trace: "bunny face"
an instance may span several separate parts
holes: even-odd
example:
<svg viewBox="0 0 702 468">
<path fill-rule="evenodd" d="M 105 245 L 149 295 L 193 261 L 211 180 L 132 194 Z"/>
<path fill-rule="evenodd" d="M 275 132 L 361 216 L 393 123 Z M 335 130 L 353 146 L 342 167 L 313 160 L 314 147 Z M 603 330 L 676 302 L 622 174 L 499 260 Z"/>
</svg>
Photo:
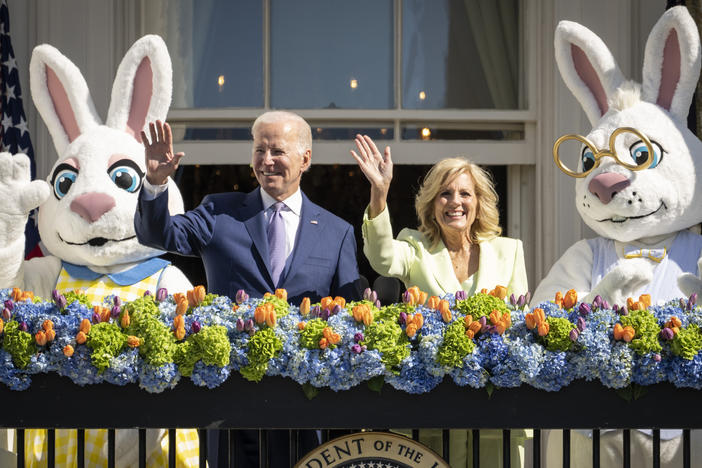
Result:
<svg viewBox="0 0 702 468">
<path fill-rule="evenodd" d="M 579 173 L 592 168 L 590 173 L 576 181 L 575 197 L 576 207 L 585 223 L 602 236 L 624 242 L 673 233 L 702 222 L 702 179 L 695 176 L 702 172 L 702 143 L 686 128 L 686 117 L 700 70 L 700 42 L 696 27 L 685 7 L 675 7 L 666 11 L 651 31 L 646 46 L 642 85 L 626 82 L 609 50 L 599 37 L 580 24 L 564 21 L 558 24 L 555 37 L 556 59 L 563 79 L 583 107 L 593 127 L 586 138 L 592 146 L 583 148 L 579 162 Z M 648 146 L 637 135 L 626 131 L 618 134 L 610 148 L 610 137 L 618 128 L 634 128 L 648 139 L 655 153 L 647 167 Z"/>
<path fill-rule="evenodd" d="M 610 111 L 586 137 L 599 149 L 609 149 L 609 136 L 619 127 L 634 127 L 650 139 L 656 154 L 650 167 L 636 172 L 626 168 L 610 157 L 604 157 L 599 166 L 584 178 L 577 179 L 575 190 L 576 207 L 585 223 L 601 236 L 625 242 L 682 230 L 702 220 L 702 203 L 697 199 L 702 191 L 702 180 L 695 176 L 702 171 L 702 161 L 698 158 L 692 158 L 692 154 L 702 155 L 702 144 L 687 128 L 682 126 L 660 107 L 650 103 L 640 101 L 627 109 Z M 633 164 L 648 151 L 637 135 L 624 133 L 616 139 L 614 149 L 621 159 Z"/>
<path fill-rule="evenodd" d="M 145 36 L 132 46 L 120 64 L 113 87 L 107 121 L 104 126 L 97 116 L 85 82 L 79 70 L 57 50 L 47 44 L 35 48 L 30 66 L 30 82 L 34 101 L 50 131 L 59 157 L 48 178 L 53 194 L 39 209 L 38 218 L 39 231 L 43 242 L 51 253 L 65 261 L 79 265 L 108 266 L 134 262 L 159 255 L 163 252 L 139 244 L 135 234 L 133 221 L 145 172 L 144 148 L 140 140 L 140 130 L 146 130 L 147 121 L 165 120 L 171 96 L 171 64 L 165 44 L 158 36 Z M 182 199 L 176 185 L 169 181 L 169 209 L 172 214 L 183 212 Z"/>
</svg>

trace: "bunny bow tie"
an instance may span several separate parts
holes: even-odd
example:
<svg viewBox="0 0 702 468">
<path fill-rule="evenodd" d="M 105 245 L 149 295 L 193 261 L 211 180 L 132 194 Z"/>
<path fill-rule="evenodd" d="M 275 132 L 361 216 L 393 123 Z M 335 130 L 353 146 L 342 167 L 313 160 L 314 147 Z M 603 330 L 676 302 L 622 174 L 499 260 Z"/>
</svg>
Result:
<svg viewBox="0 0 702 468">
<path fill-rule="evenodd" d="M 664 259 L 667 254 L 667 249 L 666 247 L 650 249 L 646 248 L 642 248 L 631 245 L 624 245 L 624 257 L 628 259 L 635 258 L 647 258 L 657 263 L 659 263 Z"/>
<path fill-rule="evenodd" d="M 77 265 L 63 261 L 62 265 L 71 276 L 77 279 L 93 281 L 103 276 L 106 276 L 115 283 L 121 286 L 127 286 L 135 284 L 152 275 L 169 265 L 169 261 L 154 257 L 139 264 L 125 271 L 117 273 L 106 274 L 94 271 L 85 266 Z"/>
</svg>

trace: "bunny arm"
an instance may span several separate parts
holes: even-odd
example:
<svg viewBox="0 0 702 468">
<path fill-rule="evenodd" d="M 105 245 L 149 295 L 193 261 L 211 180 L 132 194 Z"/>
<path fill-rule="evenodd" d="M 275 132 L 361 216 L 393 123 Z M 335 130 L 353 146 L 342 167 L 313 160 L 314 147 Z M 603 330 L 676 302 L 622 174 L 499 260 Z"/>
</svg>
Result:
<svg viewBox="0 0 702 468">
<path fill-rule="evenodd" d="M 698 296 L 702 296 L 702 254 L 697 261 L 697 275 L 690 273 L 684 273 L 679 276 L 677 280 L 679 289 L 686 295 L 689 296 L 696 293 Z"/>
<path fill-rule="evenodd" d="M 191 283 L 186 277 L 182 271 L 173 265 L 169 265 L 164 270 L 159 280 L 158 288 L 166 288 L 170 295 L 178 291 L 183 293 L 194 288 Z"/>
</svg>

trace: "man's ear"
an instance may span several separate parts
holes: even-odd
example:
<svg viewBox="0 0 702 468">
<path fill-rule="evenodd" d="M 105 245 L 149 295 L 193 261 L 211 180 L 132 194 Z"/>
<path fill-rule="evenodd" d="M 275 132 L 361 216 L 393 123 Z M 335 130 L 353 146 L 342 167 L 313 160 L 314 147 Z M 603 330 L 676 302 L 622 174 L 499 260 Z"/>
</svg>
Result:
<svg viewBox="0 0 702 468">
<path fill-rule="evenodd" d="M 311 151 L 312 150 L 308 149 L 303 153 L 302 158 L 302 172 L 305 172 L 310 168 L 311 164 Z"/>
</svg>

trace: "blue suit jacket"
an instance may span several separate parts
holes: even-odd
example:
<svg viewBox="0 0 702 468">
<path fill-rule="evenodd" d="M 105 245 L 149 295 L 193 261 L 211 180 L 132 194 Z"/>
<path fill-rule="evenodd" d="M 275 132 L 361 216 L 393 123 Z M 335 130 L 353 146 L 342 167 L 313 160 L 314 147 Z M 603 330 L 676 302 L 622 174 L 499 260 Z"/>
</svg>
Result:
<svg viewBox="0 0 702 468">
<path fill-rule="evenodd" d="M 167 207 L 167 191 L 152 200 L 146 200 L 141 193 L 134 222 L 137 236 L 142 244 L 178 254 L 201 257 L 205 268 L 209 292 L 233 297 L 240 288 L 253 297 L 262 297 L 265 292 L 272 292 L 277 288 L 285 288 L 288 292 L 288 301 L 298 305 L 304 297 L 310 297 L 313 303 L 328 295 L 357 299 L 359 295 L 357 287 L 358 273 L 356 258 L 356 244 L 352 226 L 341 219 L 313 203 L 303 194 L 300 224 L 294 248 L 280 277 L 279 284 L 273 284 L 270 272 L 267 233 L 262 201 L 259 188 L 249 193 L 234 192 L 208 195 L 197 208 L 182 215 L 170 216 Z"/>
</svg>

